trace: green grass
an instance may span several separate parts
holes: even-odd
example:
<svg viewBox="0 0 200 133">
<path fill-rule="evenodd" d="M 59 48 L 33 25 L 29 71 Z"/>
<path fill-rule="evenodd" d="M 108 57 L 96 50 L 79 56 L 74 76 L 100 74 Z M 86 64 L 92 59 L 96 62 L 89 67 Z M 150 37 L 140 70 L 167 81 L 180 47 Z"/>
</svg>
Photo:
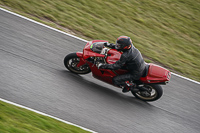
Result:
<svg viewBox="0 0 200 133">
<path fill-rule="evenodd" d="M 90 133 L 86 131 L 74 126 L 66 124 L 56 120 L 27 110 L 17 107 L 13 105 L 8 104 L 4 102 L 0 101 L 0 133 Z"/>
<path fill-rule="evenodd" d="M 0 0 L 0 5 L 7 7 L 17 12 L 50 25 L 54 27 L 63 29 L 66 28 L 71 30 L 78 36 L 88 40 L 95 39 L 101 39 L 108 40 L 111 42 L 115 42 L 116 38 L 121 35 L 126 35 L 131 37 L 135 45 L 141 52 L 148 62 L 154 62 L 162 65 L 177 73 L 196 80 L 200 81 L 200 0 L 108 0 L 34 0 Z"/>
<path fill-rule="evenodd" d="M 190 78 L 200 81 L 200 0 L 108 0 L 30 0 L 0 0 L 1 7 L 6 8 L 13 11 L 33 19 L 64 31 L 67 29 L 71 30 L 75 35 L 88 40 L 97 39 L 103 39 L 114 43 L 118 36 L 126 35 L 131 37 L 136 47 L 141 51 L 147 62 L 154 62 L 170 69 L 175 72 Z M 60 133 L 71 133 L 86 132 L 80 129 L 41 115 L 4 103 L 0 101 L 0 133 L 6 133 L 10 132 L 19 133 L 34 133 L 32 132 L 41 133 L 45 132 Z"/>
</svg>

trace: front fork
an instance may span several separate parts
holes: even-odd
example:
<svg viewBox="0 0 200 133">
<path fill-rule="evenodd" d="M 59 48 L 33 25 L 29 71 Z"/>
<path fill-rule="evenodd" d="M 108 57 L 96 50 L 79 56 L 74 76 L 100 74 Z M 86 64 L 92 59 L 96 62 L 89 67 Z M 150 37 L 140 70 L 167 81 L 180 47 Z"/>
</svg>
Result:
<svg viewBox="0 0 200 133">
<path fill-rule="evenodd" d="M 79 67 L 85 64 L 86 63 L 84 59 L 83 58 L 83 52 L 76 52 L 76 54 L 79 58 L 80 60 L 78 64 L 77 63 L 77 67 Z"/>
</svg>

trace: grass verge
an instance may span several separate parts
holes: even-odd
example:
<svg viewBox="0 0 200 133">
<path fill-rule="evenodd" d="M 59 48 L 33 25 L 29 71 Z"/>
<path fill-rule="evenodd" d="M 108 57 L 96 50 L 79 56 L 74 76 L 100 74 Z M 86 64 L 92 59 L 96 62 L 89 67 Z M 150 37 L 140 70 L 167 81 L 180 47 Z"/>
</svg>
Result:
<svg viewBox="0 0 200 133">
<path fill-rule="evenodd" d="M 89 133 L 89 132 L 77 127 L 63 123 L 54 119 L 50 118 L 46 116 L 41 115 L 25 109 L 20 108 L 16 106 L 0 101 L 0 133 Z"/>
<path fill-rule="evenodd" d="M 19 13 L 41 22 L 62 30 L 68 29 L 78 36 L 88 40 L 95 39 L 102 39 L 114 42 L 117 37 L 121 35 L 126 35 L 131 37 L 134 42 L 134 44 L 147 59 L 145 60 L 149 62 L 154 62 L 168 68 L 177 73 L 195 80 L 200 81 L 200 29 L 200 2 L 193 0 L 142 0 L 138 1 L 134 0 L 109 0 L 111 1 L 103 0 L 50 0 L 0 0 L 0 5 L 5 6 Z"/>
</svg>

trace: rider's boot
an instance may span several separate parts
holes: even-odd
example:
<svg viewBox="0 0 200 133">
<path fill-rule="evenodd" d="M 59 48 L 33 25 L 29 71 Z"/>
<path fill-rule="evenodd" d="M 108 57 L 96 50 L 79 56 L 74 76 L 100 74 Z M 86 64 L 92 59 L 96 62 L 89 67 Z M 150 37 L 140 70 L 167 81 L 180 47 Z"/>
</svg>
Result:
<svg viewBox="0 0 200 133">
<path fill-rule="evenodd" d="M 126 86 L 124 88 L 123 86 L 122 92 L 125 93 L 130 91 L 130 87 Z"/>
<path fill-rule="evenodd" d="M 125 92 L 129 92 L 130 90 L 136 93 L 137 91 L 138 93 L 139 89 L 135 88 L 136 86 L 137 85 L 132 82 L 127 81 L 125 82 L 126 84 L 123 88 L 122 92 L 125 93 Z"/>
<path fill-rule="evenodd" d="M 133 87 L 132 86 L 130 90 L 135 93 L 136 93 L 140 90 L 137 88 Z"/>
</svg>

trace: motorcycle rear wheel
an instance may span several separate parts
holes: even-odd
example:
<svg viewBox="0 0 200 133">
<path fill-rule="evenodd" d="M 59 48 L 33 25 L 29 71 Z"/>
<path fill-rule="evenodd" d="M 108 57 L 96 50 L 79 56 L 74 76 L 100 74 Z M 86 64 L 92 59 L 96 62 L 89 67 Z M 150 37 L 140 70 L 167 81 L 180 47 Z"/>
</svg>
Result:
<svg viewBox="0 0 200 133">
<path fill-rule="evenodd" d="M 81 65 L 83 66 L 77 67 L 77 66 L 80 61 L 80 59 L 77 55 L 76 53 L 71 53 L 67 55 L 64 59 L 64 64 L 67 69 L 73 73 L 78 74 L 87 74 L 91 72 L 91 71 L 88 65 L 87 64 Z"/>
<path fill-rule="evenodd" d="M 143 86 L 149 91 L 141 91 L 137 92 L 131 91 L 132 94 L 137 98 L 144 101 L 155 101 L 159 99 L 162 95 L 163 94 L 163 90 L 161 86 L 157 84 L 147 84 Z"/>
</svg>

